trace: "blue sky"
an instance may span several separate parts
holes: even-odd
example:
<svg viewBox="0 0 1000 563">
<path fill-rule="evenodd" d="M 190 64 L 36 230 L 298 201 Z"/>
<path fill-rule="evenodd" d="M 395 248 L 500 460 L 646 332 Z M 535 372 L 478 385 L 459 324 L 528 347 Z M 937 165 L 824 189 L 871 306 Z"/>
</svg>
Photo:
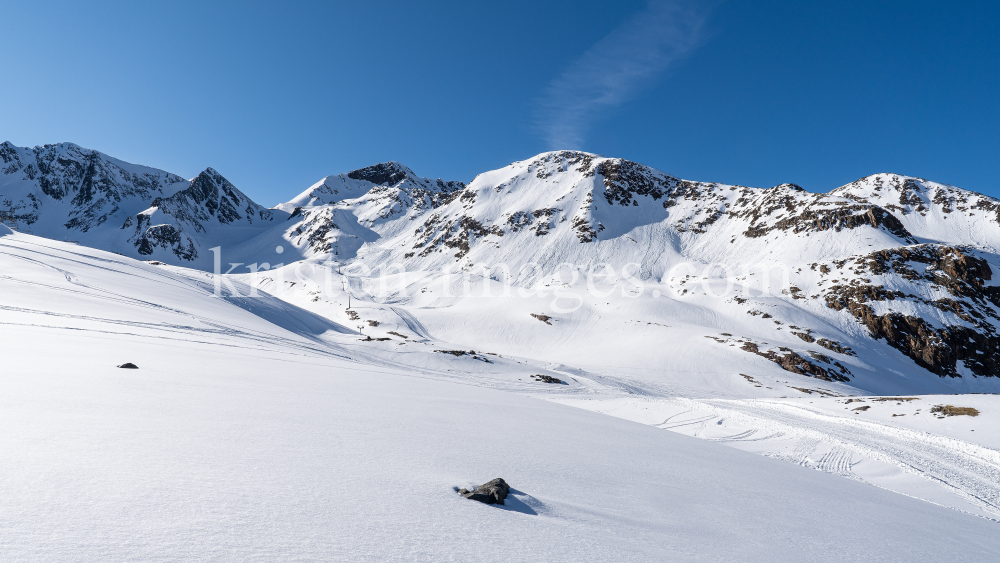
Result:
<svg viewBox="0 0 1000 563">
<path fill-rule="evenodd" d="M 0 137 L 22 146 L 68 141 L 189 177 L 212 165 L 258 202 L 269 206 L 288 199 L 324 176 L 387 160 L 401 161 L 423 176 L 469 181 L 476 174 L 555 148 L 579 149 L 635 160 L 685 178 L 765 187 L 788 181 L 822 192 L 875 172 L 894 172 L 925 177 L 1000 197 L 1000 2 L 813 2 L 766 0 L 695 1 L 371 2 L 9 2 L 0 7 L 0 44 L 3 48 Z"/>
</svg>

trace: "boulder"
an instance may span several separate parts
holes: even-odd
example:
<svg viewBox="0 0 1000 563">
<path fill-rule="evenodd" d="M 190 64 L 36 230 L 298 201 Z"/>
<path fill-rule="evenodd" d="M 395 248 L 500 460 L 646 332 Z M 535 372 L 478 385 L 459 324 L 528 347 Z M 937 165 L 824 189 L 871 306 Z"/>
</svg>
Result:
<svg viewBox="0 0 1000 563">
<path fill-rule="evenodd" d="M 119 367 L 117 368 L 130 369 L 139 369 L 137 368 L 139 367 L 132 363 L 125 363 L 116 367 Z"/>
<path fill-rule="evenodd" d="M 487 504 L 498 504 L 503 505 L 510 489 L 507 483 L 501 478 L 497 478 L 477 487 L 472 491 L 463 488 L 458 490 L 459 494 L 470 500 L 475 500 Z"/>
<path fill-rule="evenodd" d="M 534 378 L 536 381 L 541 382 L 553 384 L 567 384 L 560 379 L 547 375 L 542 375 L 532 375 L 531 378 Z"/>
</svg>

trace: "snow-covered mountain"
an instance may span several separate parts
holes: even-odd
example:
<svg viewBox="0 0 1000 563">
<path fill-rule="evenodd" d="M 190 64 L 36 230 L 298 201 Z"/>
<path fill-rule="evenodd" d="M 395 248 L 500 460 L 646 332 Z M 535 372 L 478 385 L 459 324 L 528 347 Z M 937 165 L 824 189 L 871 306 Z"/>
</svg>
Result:
<svg viewBox="0 0 1000 563">
<path fill-rule="evenodd" d="M 222 244 L 231 244 L 254 236 L 288 215 L 280 211 L 264 209 L 239 191 L 219 173 L 209 168 L 190 181 L 160 170 L 126 163 L 99 152 L 66 143 L 26 149 L 4 142 L 0 147 L 0 157 L 3 161 L 0 177 L 0 212 L 6 220 L 24 231 L 59 240 L 67 240 L 128 255 L 212 268 L 212 256 L 208 248 Z"/>
<path fill-rule="evenodd" d="M 129 164 L 71 143 L 41 146 L 31 149 L 15 147 L 8 141 L 0 144 L 0 158 L 3 162 L 0 178 L 0 202 L 4 211 L 11 215 L 7 220 L 28 227 L 39 234 L 47 232 L 50 238 L 64 238 L 69 233 L 90 233 L 101 226 L 121 227 L 121 219 L 147 209 L 153 199 L 168 196 L 183 188 L 185 181 L 181 177 L 148 167 Z"/>
<path fill-rule="evenodd" d="M 331 269 L 355 271 L 358 296 L 383 308 L 401 305 L 465 315 L 455 304 L 491 303 L 444 288 L 449 284 L 494 284 L 542 293 L 554 284 L 565 289 L 561 304 L 576 307 L 561 316 L 597 332 L 606 319 L 591 288 L 604 284 L 636 299 L 649 322 L 665 325 L 680 318 L 706 332 L 697 349 L 737 366 L 736 356 L 770 363 L 781 370 L 826 381 L 848 383 L 870 391 L 934 390 L 937 378 L 963 389 L 993 388 L 1000 369 L 1000 291 L 993 277 L 1000 246 L 1000 202 L 992 198 L 919 178 L 879 173 L 821 195 L 787 184 L 765 189 L 685 180 L 634 162 L 582 152 L 551 152 L 479 175 L 469 184 L 422 178 L 400 163 L 389 162 L 322 179 L 296 197 L 269 210 L 255 204 L 211 168 L 187 183 L 174 175 L 121 162 L 70 144 L 23 149 L 3 144 L 4 171 L 0 192 L 19 224 L 56 239 L 68 232 L 82 243 L 141 258 L 211 271 L 214 257 L 208 248 L 222 247 L 221 262 L 237 265 L 234 273 L 284 266 L 294 290 L 269 285 L 285 271 L 251 281 L 288 300 L 306 299 L 311 308 L 338 301 L 328 278 Z M 462 338 L 509 332 L 510 319 L 495 315 L 464 330 Z M 635 368 L 658 370 L 662 354 L 634 353 Z M 525 343 L 505 336 L 494 343 L 513 352 Z M 620 344 L 627 351 L 643 339 L 632 335 Z M 325 313 L 341 323 L 347 320 L 343 309 Z M 576 352 L 552 356 L 569 366 Z"/>
<path fill-rule="evenodd" d="M 276 209 L 287 211 L 297 220 L 292 228 L 285 229 L 282 235 L 302 257 L 319 257 L 334 255 L 339 259 L 353 257 L 363 243 L 376 243 L 381 236 L 369 228 L 403 216 L 411 217 L 422 211 L 435 208 L 457 196 L 466 187 L 462 182 L 433 180 L 416 176 L 410 169 L 396 162 L 387 162 L 334 176 L 329 176 L 318 182 L 289 202 L 277 205 Z"/>
<path fill-rule="evenodd" d="M 149 208 L 131 217 L 127 217 L 120 228 L 129 235 L 127 241 L 132 244 L 139 255 L 150 257 L 160 256 L 165 260 L 211 266 L 212 262 L 205 259 L 209 247 L 237 243 L 271 228 L 288 216 L 278 210 L 265 209 L 252 201 L 215 170 L 208 168 L 191 181 L 187 186 L 169 196 L 153 199 Z"/>
<path fill-rule="evenodd" d="M 826 194 L 810 193 L 790 183 L 766 189 L 687 181 L 630 161 L 577 152 L 552 152 L 480 175 L 464 189 L 425 191 L 415 198 L 401 188 L 376 187 L 359 196 L 328 203 L 310 191 L 295 199 L 296 223 L 288 232 L 293 246 L 310 249 L 314 262 L 334 257 L 376 273 L 391 268 L 422 273 L 415 287 L 398 287 L 391 295 L 369 295 L 375 301 L 403 302 L 433 308 L 454 303 L 452 298 L 428 300 L 427 289 L 446 272 L 462 272 L 525 288 L 550 281 L 559 266 L 565 278 L 591 279 L 594 273 L 612 272 L 612 282 L 631 276 L 640 284 L 653 285 L 688 317 L 705 310 L 721 329 L 712 338 L 773 362 L 783 369 L 829 381 L 884 380 L 885 368 L 906 373 L 914 364 L 938 376 L 990 377 L 1000 373 L 1000 343 L 996 335 L 1000 294 L 992 277 L 1000 238 L 996 199 L 927 180 L 889 174 L 873 175 Z M 748 318 L 765 321 L 737 336 L 723 336 L 725 327 L 745 325 Z M 397 171 L 400 185 L 410 172 L 392 163 L 371 169 Z M 885 365 L 886 344 L 903 355 L 889 354 L 891 367 Z M 724 299 L 717 298 L 727 286 L 735 288 Z M 364 187 L 338 191 L 353 196 Z"/>
</svg>

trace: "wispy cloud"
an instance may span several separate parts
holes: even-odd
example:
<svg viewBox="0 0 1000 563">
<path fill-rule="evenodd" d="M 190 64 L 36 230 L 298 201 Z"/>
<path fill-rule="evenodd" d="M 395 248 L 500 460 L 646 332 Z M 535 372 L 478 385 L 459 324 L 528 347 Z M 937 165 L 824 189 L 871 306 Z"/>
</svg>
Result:
<svg viewBox="0 0 1000 563">
<path fill-rule="evenodd" d="M 538 108 L 537 125 L 550 149 L 577 149 L 582 147 L 589 126 L 604 113 L 624 103 L 673 63 L 687 56 L 703 39 L 708 7 L 677 0 L 651 0 L 643 11 L 637 13 L 584 53 L 548 85 Z"/>
</svg>

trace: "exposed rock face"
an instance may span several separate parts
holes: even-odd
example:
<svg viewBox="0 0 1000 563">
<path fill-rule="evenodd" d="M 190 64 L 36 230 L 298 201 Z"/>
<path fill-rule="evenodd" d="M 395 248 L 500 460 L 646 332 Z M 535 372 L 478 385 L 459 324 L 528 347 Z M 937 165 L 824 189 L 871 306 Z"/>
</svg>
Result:
<svg viewBox="0 0 1000 563">
<path fill-rule="evenodd" d="M 39 146 L 30 149 L 17 147 L 8 142 L 0 143 L 0 197 L 3 201 L 2 207 L 10 209 L 16 221 L 30 227 L 42 220 L 48 208 L 59 209 L 60 217 L 49 216 L 45 218 L 67 230 L 85 233 L 103 224 L 117 214 L 145 208 L 154 198 L 172 194 L 173 186 L 185 181 L 181 177 L 148 167 L 127 164 L 96 151 L 83 148 L 71 143 Z"/>
<path fill-rule="evenodd" d="M 814 358 L 837 368 L 824 368 L 787 348 L 780 348 L 776 350 L 761 350 L 757 343 L 745 342 L 742 349 L 765 358 L 777 364 L 787 371 L 816 378 L 826 381 L 835 381 L 848 382 L 850 373 L 843 365 L 825 356 L 814 354 Z"/>
<path fill-rule="evenodd" d="M 406 178 L 407 174 L 406 170 L 400 164 L 393 162 L 383 163 L 349 172 L 347 176 L 352 179 L 368 181 L 376 185 L 394 185 Z"/>
<path fill-rule="evenodd" d="M 212 221 L 224 225 L 243 220 L 252 225 L 255 220 L 270 221 L 274 213 L 254 203 L 214 169 L 208 168 L 191 181 L 190 186 L 167 198 L 154 200 L 150 207 L 156 207 L 194 228 L 199 233 L 205 233 L 205 223 Z"/>
<path fill-rule="evenodd" d="M 631 161 L 620 159 L 613 159 L 601 163 L 595 168 L 594 173 L 602 176 L 605 189 L 604 196 L 608 204 L 629 205 L 638 205 L 635 196 L 647 196 L 652 197 L 654 201 L 658 200 L 677 186 L 679 182 L 676 178 L 651 174 L 649 168 Z"/>
<path fill-rule="evenodd" d="M 978 376 L 994 376 L 1000 374 L 1000 340 L 994 324 L 1000 317 L 994 307 L 1000 305 L 998 288 L 985 286 L 985 282 L 992 279 L 992 270 L 985 260 L 971 255 L 968 249 L 938 245 L 919 245 L 873 252 L 860 260 L 856 271 L 881 275 L 894 274 L 913 282 L 921 282 L 933 288 L 951 294 L 952 298 L 942 297 L 933 300 L 876 285 L 859 283 L 832 286 L 825 297 L 828 308 L 847 311 L 866 327 L 874 338 L 882 339 L 926 369 L 941 376 L 958 376 L 958 362 Z M 898 301 L 903 302 L 919 302 L 955 316 L 960 322 L 938 328 L 925 319 L 899 312 L 876 313 L 874 306 Z M 913 263 L 927 265 L 924 274 L 914 270 Z"/>
<path fill-rule="evenodd" d="M 830 209 L 806 209 L 799 213 L 783 219 L 771 225 L 752 225 L 744 234 L 749 237 L 761 237 L 775 230 L 795 232 L 832 230 L 854 229 L 862 226 L 881 227 L 907 242 L 916 243 L 915 239 L 895 216 L 880 207 L 867 205 L 851 205 Z"/>
<path fill-rule="evenodd" d="M 470 500 L 475 500 L 487 504 L 498 504 L 503 505 L 510 489 L 507 483 L 501 478 L 497 478 L 477 487 L 472 491 L 463 488 L 458 490 L 459 494 Z"/>
</svg>

